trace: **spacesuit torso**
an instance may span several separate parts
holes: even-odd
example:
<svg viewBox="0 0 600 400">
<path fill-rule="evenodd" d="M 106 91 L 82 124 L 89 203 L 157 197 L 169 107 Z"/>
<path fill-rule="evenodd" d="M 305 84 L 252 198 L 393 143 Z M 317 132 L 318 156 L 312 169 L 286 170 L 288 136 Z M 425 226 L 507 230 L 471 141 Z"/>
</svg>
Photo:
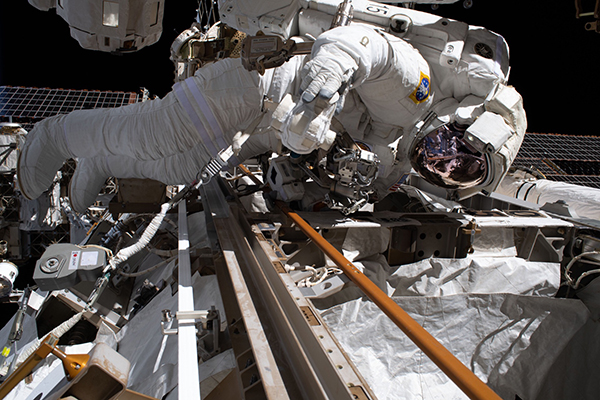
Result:
<svg viewBox="0 0 600 400">
<path fill-rule="evenodd" d="M 376 26 L 359 24 L 323 33 L 316 42 L 342 42 L 345 50 L 352 52 L 355 48 L 346 44 L 352 41 L 362 43 L 364 47 L 372 47 L 369 55 L 358 54 L 355 58 L 376 59 L 372 69 L 367 75 L 359 68 L 354 81 L 361 81 L 347 93 L 344 108 L 336 117 L 354 140 L 363 147 L 376 154 L 380 161 L 377 181 L 374 185 L 377 198 L 381 198 L 405 180 L 410 168 L 409 153 L 414 142 L 417 123 L 423 120 L 429 111 L 434 110 L 438 116 L 438 124 L 458 120 L 463 123 L 469 124 L 483 112 L 485 99 L 494 91 L 495 87 L 505 81 L 508 70 L 508 50 L 503 38 L 480 27 L 471 27 L 455 21 L 446 25 L 441 24 L 446 20 L 438 18 L 439 26 L 426 31 L 423 27 L 420 33 L 429 32 L 431 36 L 414 36 L 412 44 L 389 33 Z M 288 93 L 299 97 L 302 65 L 309 59 L 297 56 L 282 66 L 260 78 L 268 86 L 266 97 L 278 103 Z M 441 51 L 431 42 L 432 31 L 438 28 L 461 32 L 464 48 L 460 58 L 452 68 L 441 55 Z M 377 46 L 372 43 L 378 40 L 382 42 Z M 453 33 L 448 36 L 457 37 L 458 33 Z"/>
<path fill-rule="evenodd" d="M 411 143 L 398 144 L 411 141 L 409 135 L 415 125 L 430 108 L 434 100 L 434 95 L 430 89 L 429 66 L 417 51 L 407 42 L 376 31 L 369 27 L 354 26 L 351 31 L 359 41 L 368 30 L 371 38 L 380 37 L 384 47 L 388 47 L 387 39 L 391 42 L 388 53 L 382 55 L 385 61 L 376 74 L 372 70 L 369 78 L 347 93 L 342 110 L 335 117 L 355 141 L 363 148 L 376 154 L 380 161 L 376 188 L 382 195 L 401 178 L 404 173 L 410 170 L 410 163 L 406 154 L 399 153 L 398 148 L 405 152 Z M 280 103 L 286 94 L 299 95 L 301 83 L 301 70 L 310 57 L 296 56 L 292 60 L 260 77 L 261 85 L 265 90 L 264 95 L 270 102 Z M 277 140 L 277 132 L 271 128 L 268 139 L 264 134 L 251 139 L 242 155 L 273 150 L 273 145 Z M 336 40 L 336 35 L 348 35 L 348 29 L 344 29 L 341 33 L 327 35 L 327 41 Z M 271 117 L 268 113 L 263 120 L 262 127 L 269 123 Z"/>
</svg>

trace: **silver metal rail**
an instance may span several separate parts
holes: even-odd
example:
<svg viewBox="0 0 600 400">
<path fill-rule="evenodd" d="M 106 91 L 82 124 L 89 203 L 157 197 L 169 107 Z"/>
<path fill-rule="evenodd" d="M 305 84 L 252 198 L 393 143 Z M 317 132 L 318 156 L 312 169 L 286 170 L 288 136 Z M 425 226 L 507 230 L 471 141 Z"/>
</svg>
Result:
<svg viewBox="0 0 600 400">
<path fill-rule="evenodd" d="M 257 311 L 258 320 L 244 317 L 245 326 L 257 325 L 264 334 L 256 339 L 270 348 L 276 368 L 271 364 L 268 368 L 260 365 L 262 360 L 256 359 L 266 398 L 281 398 L 283 391 L 288 398 L 314 399 L 371 399 L 375 398 L 358 372 L 314 310 L 311 303 L 302 295 L 288 275 L 278 267 L 277 257 L 271 243 L 267 242 L 256 226 L 251 226 L 246 219 L 246 214 L 233 202 L 228 204 L 219 185 L 219 180 L 215 179 L 202 188 L 202 198 L 206 213 L 211 215 L 219 241 L 232 281 L 239 270 L 248 292 L 235 292 L 240 309 L 248 307 Z M 267 349 L 254 347 L 252 342 L 254 353 Z"/>
<path fill-rule="evenodd" d="M 242 398 L 264 398 L 278 400 L 285 400 L 290 399 L 280 369 L 267 339 L 268 335 L 264 330 L 254 302 L 252 293 L 242 272 L 241 264 L 247 263 L 249 255 L 240 244 L 244 242 L 239 237 L 236 225 L 232 219 L 229 207 L 218 187 L 217 180 L 213 180 L 208 185 L 202 186 L 202 197 L 206 215 L 211 215 L 208 219 L 212 221 L 218 237 L 219 245 L 223 255 L 223 263 L 217 263 L 217 276 L 228 320 L 230 324 L 229 331 L 233 349 L 235 353 L 239 378 L 238 383 Z M 227 304 L 232 302 L 231 296 L 235 299 L 235 307 Z"/>
<path fill-rule="evenodd" d="M 199 376 L 196 329 L 195 319 L 191 318 L 182 318 L 178 320 L 178 391 L 180 399 L 201 400 Z M 178 313 L 193 313 L 194 309 L 194 296 L 192 284 L 188 234 L 187 210 L 185 201 L 181 201 L 178 206 L 178 219 L 179 233 L 178 238 L 179 242 L 178 251 L 179 262 L 178 275 Z"/>
</svg>

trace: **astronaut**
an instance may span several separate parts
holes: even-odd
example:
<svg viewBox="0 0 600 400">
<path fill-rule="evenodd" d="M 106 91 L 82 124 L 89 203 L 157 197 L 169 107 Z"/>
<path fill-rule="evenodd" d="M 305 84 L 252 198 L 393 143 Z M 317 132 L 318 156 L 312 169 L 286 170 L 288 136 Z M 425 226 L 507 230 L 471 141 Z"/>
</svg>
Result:
<svg viewBox="0 0 600 400">
<path fill-rule="evenodd" d="M 172 91 L 163 98 L 118 108 L 79 111 L 46 119 L 34 127 L 20 153 L 17 173 L 20 190 L 25 197 L 32 199 L 42 194 L 51 184 L 57 171 L 66 159 L 76 158 L 78 163 L 68 193 L 74 210 L 81 212 L 91 205 L 108 177 L 154 179 L 167 184 L 189 184 L 198 178 L 199 171 L 226 149 L 234 148 L 233 155 L 224 160 L 233 166 L 252 156 L 288 148 L 295 156 L 330 150 L 336 139 L 335 126 L 341 126 L 360 147 L 377 156 L 378 164 L 375 181 L 369 183 L 372 199 L 380 199 L 398 187 L 412 168 L 430 183 L 449 190 L 449 195 L 459 198 L 482 192 L 493 192 L 515 157 L 525 132 L 526 122 L 521 98 L 515 89 L 506 85 L 508 70 L 508 48 L 501 37 L 482 28 L 458 25 L 464 48 L 454 66 L 443 65 L 448 59 L 422 35 L 428 29 L 445 29 L 449 20 L 437 18 L 420 26 L 412 38 L 401 38 L 375 25 L 358 22 L 324 31 L 316 39 L 310 57 L 296 56 L 282 66 L 267 70 L 263 75 L 245 69 L 239 59 L 226 59 L 201 68 L 194 76 L 174 85 Z M 458 26 L 451 22 L 448 29 Z"/>
</svg>

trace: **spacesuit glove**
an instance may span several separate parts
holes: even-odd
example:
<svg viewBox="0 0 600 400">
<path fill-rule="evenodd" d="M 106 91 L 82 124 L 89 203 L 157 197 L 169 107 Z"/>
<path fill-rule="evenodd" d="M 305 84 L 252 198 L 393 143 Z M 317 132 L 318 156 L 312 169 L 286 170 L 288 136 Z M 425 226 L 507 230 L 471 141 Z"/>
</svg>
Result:
<svg viewBox="0 0 600 400">
<path fill-rule="evenodd" d="M 311 102 L 318 96 L 327 100 L 332 98 L 335 93 L 343 94 L 347 85 L 351 83 L 352 77 L 358 66 L 355 60 L 335 43 L 327 43 L 319 47 L 316 53 L 313 57 L 303 68 L 301 72 L 301 80 L 302 100 L 305 102 Z"/>
</svg>

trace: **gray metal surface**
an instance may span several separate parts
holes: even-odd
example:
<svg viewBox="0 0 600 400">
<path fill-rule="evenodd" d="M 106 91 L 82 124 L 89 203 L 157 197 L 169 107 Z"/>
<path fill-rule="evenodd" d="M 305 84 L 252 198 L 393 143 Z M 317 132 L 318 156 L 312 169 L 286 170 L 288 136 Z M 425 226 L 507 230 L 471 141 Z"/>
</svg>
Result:
<svg viewBox="0 0 600 400">
<path fill-rule="evenodd" d="M 200 389 L 195 319 L 178 319 L 178 390 L 181 399 L 198 400 L 201 398 Z M 178 279 L 178 312 L 190 312 L 194 311 L 194 295 L 192 286 L 189 248 L 187 214 L 186 204 L 183 200 L 178 206 L 179 248 L 178 254 L 179 258 Z"/>
<path fill-rule="evenodd" d="M 252 228 L 245 219 L 245 213 L 237 208 L 234 203 L 228 204 L 223 193 L 219 187 L 219 180 L 215 179 L 203 187 L 202 199 L 212 217 L 222 250 L 225 255 L 230 270 L 234 269 L 236 274 L 240 271 L 248 292 L 236 293 L 239 302 L 251 302 L 258 313 L 259 320 L 246 321 L 246 326 L 256 323 L 261 325 L 267 333 L 268 344 L 277 356 L 278 369 L 283 371 L 284 379 L 292 378 L 295 382 L 284 381 L 290 398 L 319 399 L 349 399 L 356 398 L 352 388 L 360 388 L 362 394 L 366 385 L 317 314 L 313 310 L 312 305 L 295 286 L 288 273 L 279 273 L 273 265 L 272 259 L 276 258 L 268 242 L 258 240 L 256 233 L 261 231 L 257 228 Z M 264 381 L 267 398 L 275 398 L 267 390 L 269 383 Z M 298 392 L 292 393 L 289 389 L 291 383 L 298 387 Z M 261 373 L 263 379 L 273 371 L 263 369 Z"/>
</svg>

